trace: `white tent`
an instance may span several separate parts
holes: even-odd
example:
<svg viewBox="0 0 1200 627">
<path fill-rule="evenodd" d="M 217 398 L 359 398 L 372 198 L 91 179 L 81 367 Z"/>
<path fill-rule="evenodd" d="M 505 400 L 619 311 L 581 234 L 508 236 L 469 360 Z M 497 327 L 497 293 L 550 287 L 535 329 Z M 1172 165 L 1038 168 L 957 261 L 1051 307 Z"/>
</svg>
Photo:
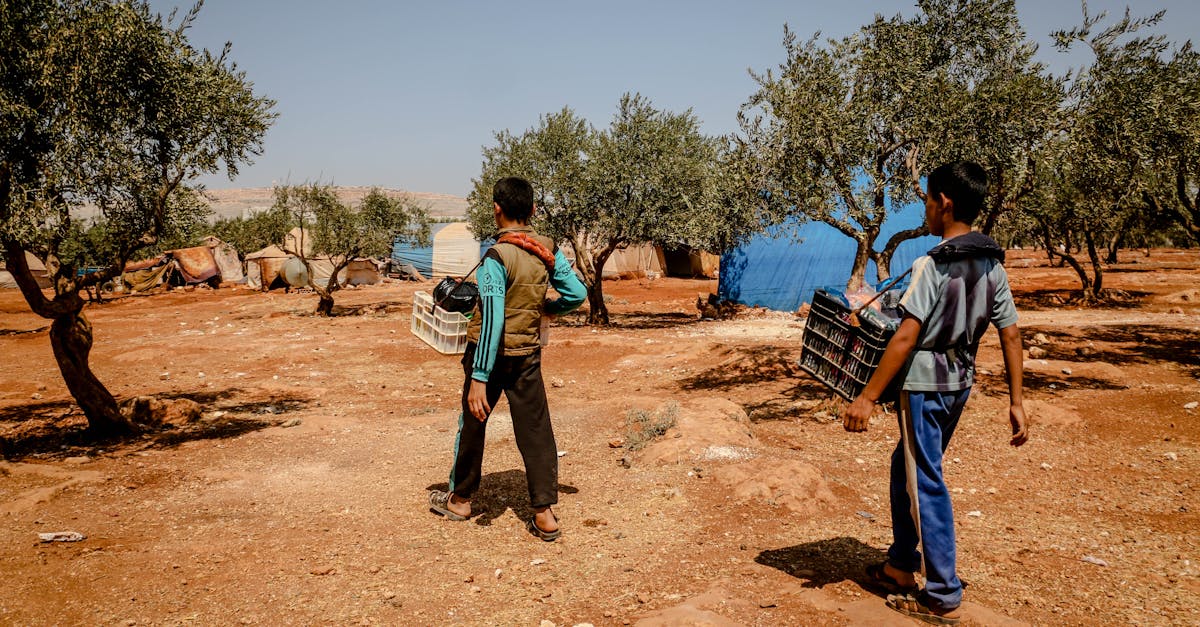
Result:
<svg viewBox="0 0 1200 627">
<path fill-rule="evenodd" d="M 52 285 L 44 264 L 41 260 L 31 253 L 27 251 L 25 253 L 25 259 L 29 269 L 37 282 L 40 288 L 45 289 L 52 287 Z M 15 289 L 19 287 L 16 281 L 8 269 L 0 270 L 0 288 Z"/>
<path fill-rule="evenodd" d="M 449 223 L 434 234 L 432 248 L 432 277 L 467 275 L 480 259 L 480 242 L 474 238 L 466 223 Z"/>
</svg>

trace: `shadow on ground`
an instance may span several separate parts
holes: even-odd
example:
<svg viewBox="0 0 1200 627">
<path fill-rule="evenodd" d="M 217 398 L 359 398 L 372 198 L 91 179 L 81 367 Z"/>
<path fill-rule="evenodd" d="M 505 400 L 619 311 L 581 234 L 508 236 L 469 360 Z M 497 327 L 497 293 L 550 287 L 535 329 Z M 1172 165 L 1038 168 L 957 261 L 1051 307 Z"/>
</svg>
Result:
<svg viewBox="0 0 1200 627">
<path fill-rule="evenodd" d="M 1047 359 L 1081 362 L 1104 362 L 1116 365 L 1123 365 L 1135 363 L 1150 363 L 1173 362 L 1189 368 L 1200 369 L 1200 353 L 1195 348 L 1200 345 L 1200 330 L 1156 325 L 1143 324 L 1137 325 L 1090 326 L 1081 329 L 1078 336 L 1062 332 L 1049 327 L 1031 327 L 1022 331 L 1027 339 L 1041 332 L 1051 341 L 1040 347 L 1047 351 Z M 1082 346 L 1091 342 L 1091 346 L 1084 350 Z"/>
<path fill-rule="evenodd" d="M 803 586 L 807 588 L 819 588 L 844 581 L 853 581 L 871 590 L 865 574 L 865 569 L 868 565 L 881 562 L 887 557 L 885 552 L 851 537 L 837 537 L 779 549 L 765 550 L 755 557 L 755 562 L 774 568 L 803 581 Z"/>
<path fill-rule="evenodd" d="M 1105 290 L 1099 302 L 1088 305 L 1084 303 L 1080 289 L 1047 289 L 1043 290 L 1024 290 L 1014 293 L 1014 300 L 1018 309 L 1032 311 L 1061 309 L 1065 306 L 1078 307 L 1094 306 L 1109 309 L 1131 309 L 1139 307 L 1150 292 L 1143 291 Z"/>
<path fill-rule="evenodd" d="M 483 475 L 479 489 L 472 499 L 472 509 L 479 514 L 472 517 L 475 524 L 482 526 L 489 526 L 509 509 L 521 520 L 526 521 L 533 519 L 533 511 L 529 504 L 529 495 L 526 474 L 523 470 L 512 469 Z M 576 487 L 559 483 L 558 490 L 560 494 L 575 494 L 579 492 Z M 426 490 L 448 490 L 448 482 L 444 482 L 428 486 Z"/>
<path fill-rule="evenodd" d="M 156 395 L 159 400 L 189 399 L 199 404 L 206 417 L 198 421 L 185 424 L 165 424 L 131 435 L 101 438 L 88 430 L 87 419 L 72 401 L 57 401 L 0 408 L 0 458 L 16 462 L 29 456 L 44 459 L 59 459 L 73 456 L 124 455 L 140 450 L 173 448 L 190 441 L 210 439 L 226 439 L 280 424 L 285 421 L 280 415 L 306 408 L 311 401 L 308 397 L 291 394 L 276 394 L 250 401 L 245 400 L 248 392 L 239 388 L 229 388 L 224 390 Z"/>
</svg>

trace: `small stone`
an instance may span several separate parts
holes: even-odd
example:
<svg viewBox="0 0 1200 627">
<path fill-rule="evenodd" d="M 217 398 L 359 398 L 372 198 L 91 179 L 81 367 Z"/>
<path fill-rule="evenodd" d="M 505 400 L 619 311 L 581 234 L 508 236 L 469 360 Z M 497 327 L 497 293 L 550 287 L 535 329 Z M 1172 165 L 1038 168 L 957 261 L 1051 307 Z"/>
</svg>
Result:
<svg viewBox="0 0 1200 627">
<path fill-rule="evenodd" d="M 539 627 L 557 627 L 555 623 L 549 620 L 542 620 L 539 625 Z"/>
<path fill-rule="evenodd" d="M 982 513 L 982 512 L 978 510 L 974 510 L 967 513 L 967 517 L 981 518 L 983 514 Z"/>
<path fill-rule="evenodd" d="M 535 566 L 540 565 L 546 563 L 546 559 L 538 558 L 531 561 L 529 565 Z"/>
<path fill-rule="evenodd" d="M 1200 406 L 1200 402 L 1192 401 L 1193 402 L 1186 403 L 1183 407 L 1188 410 L 1195 409 Z"/>
<path fill-rule="evenodd" d="M 1066 375 L 1071 375 L 1073 371 L 1069 368 L 1062 368 L 1061 372 Z"/>
<path fill-rule="evenodd" d="M 89 456 L 83 455 L 85 456 L 74 456 L 65 458 L 64 462 L 68 464 L 80 465 L 89 463 L 93 460 Z"/>
<path fill-rule="evenodd" d="M 574 627 L 594 627 L 594 625 L 590 623 L 578 623 L 573 626 Z"/>
<path fill-rule="evenodd" d="M 999 491 L 994 487 L 990 487 L 985 490 L 989 494 L 995 494 Z"/>
<path fill-rule="evenodd" d="M 160 380 L 169 380 L 170 378 L 170 373 L 168 372 L 164 372 L 159 375 L 160 376 Z"/>
<path fill-rule="evenodd" d="M 1048 337 L 1043 333 L 1037 333 L 1032 337 L 1031 343 L 1039 345 L 1048 343 Z"/>
<path fill-rule="evenodd" d="M 474 581 L 474 576 L 472 575 L 468 575 L 462 580 L 466 583 L 473 583 Z"/>
<path fill-rule="evenodd" d="M 1028 349 L 1028 355 L 1030 359 L 1041 359 L 1047 356 L 1047 352 L 1043 349 L 1037 346 L 1033 346 Z"/>
<path fill-rule="evenodd" d="M 1040 467 L 1044 470 L 1050 470 L 1054 467 L 1048 463 L 1043 462 Z"/>
<path fill-rule="evenodd" d="M 1177 453 L 1173 452 L 1166 452 L 1164 455 L 1165 458 L 1170 461 L 1177 461 L 1178 457 Z"/>
<path fill-rule="evenodd" d="M 563 379 L 558 377 L 551 378 L 551 383 L 552 387 L 557 388 L 561 388 L 565 386 L 565 383 Z"/>
<path fill-rule="evenodd" d="M 557 451 L 557 457 L 561 458 L 567 454 L 567 451 L 563 450 L 559 450 L 561 451 Z"/>
<path fill-rule="evenodd" d="M 778 607 L 778 602 L 772 599 L 765 599 L 759 601 L 759 607 L 763 609 L 770 608 Z"/>
<path fill-rule="evenodd" d="M 31 395 L 31 399 L 36 400 L 38 400 L 42 398 L 42 394 L 36 392 Z"/>
<path fill-rule="evenodd" d="M 368 569 L 369 574 L 376 574 L 380 572 L 381 568 L 378 566 L 373 566 Z"/>
<path fill-rule="evenodd" d="M 624 446 L 624 440 L 621 438 L 614 438 L 607 443 L 610 448 L 620 448 Z"/>
<path fill-rule="evenodd" d="M 643 592 L 639 592 L 636 597 L 638 603 L 642 604 L 646 604 L 651 600 L 648 594 Z"/>
<path fill-rule="evenodd" d="M 297 426 L 301 424 L 302 420 L 299 418 L 293 418 L 288 420 L 281 423 L 280 427 L 284 428 L 288 428 Z"/>
<path fill-rule="evenodd" d="M 324 576 L 333 574 L 337 570 L 331 566 L 326 568 L 321 568 L 310 570 L 310 574 L 316 576 Z"/>
<path fill-rule="evenodd" d="M 873 514 L 869 512 L 863 511 L 859 511 L 855 513 L 861 517 L 869 520 L 874 518 Z"/>
<path fill-rule="evenodd" d="M 478 586 L 472 586 L 470 589 L 471 593 L 480 593 L 482 590 L 482 588 Z"/>
<path fill-rule="evenodd" d="M 496 569 L 494 573 L 494 575 L 495 579 L 499 580 L 501 577 L 503 573 L 503 569 Z"/>
<path fill-rule="evenodd" d="M 388 590 L 390 591 L 385 591 L 381 594 L 385 600 L 389 600 L 393 599 L 397 596 L 395 592 Z"/>
<path fill-rule="evenodd" d="M 197 373 L 197 377 L 200 378 L 204 378 L 206 377 L 206 373 L 202 371 Z"/>
<path fill-rule="evenodd" d="M 1081 561 L 1103 567 L 1107 567 L 1109 564 L 1105 560 L 1088 555 L 1086 555 L 1081 558 Z"/>
</svg>

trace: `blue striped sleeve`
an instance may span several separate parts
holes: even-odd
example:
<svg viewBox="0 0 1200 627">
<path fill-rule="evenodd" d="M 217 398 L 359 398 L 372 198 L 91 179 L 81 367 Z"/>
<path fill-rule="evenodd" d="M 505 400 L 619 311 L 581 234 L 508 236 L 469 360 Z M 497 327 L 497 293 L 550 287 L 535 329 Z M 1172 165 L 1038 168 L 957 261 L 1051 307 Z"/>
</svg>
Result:
<svg viewBox="0 0 1200 627">
<path fill-rule="evenodd" d="M 586 296 L 586 289 L 573 270 L 562 251 L 558 250 L 555 255 L 555 266 L 550 278 L 551 284 L 560 295 L 558 299 L 548 302 L 545 307 L 545 313 L 552 315 L 560 315 L 572 311 L 582 304 Z"/>
<path fill-rule="evenodd" d="M 481 328 L 479 342 L 475 350 L 472 374 L 472 379 L 484 382 L 488 381 L 496 359 L 503 336 L 504 326 L 506 272 L 502 264 L 494 258 L 489 256 L 482 263 L 476 274 L 480 295 Z"/>
</svg>

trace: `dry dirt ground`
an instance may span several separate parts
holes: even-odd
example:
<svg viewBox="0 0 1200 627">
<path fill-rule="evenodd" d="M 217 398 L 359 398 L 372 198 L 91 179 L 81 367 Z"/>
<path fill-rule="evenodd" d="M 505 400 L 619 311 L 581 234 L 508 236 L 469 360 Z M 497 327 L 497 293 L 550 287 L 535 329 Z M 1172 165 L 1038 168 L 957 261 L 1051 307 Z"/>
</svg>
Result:
<svg viewBox="0 0 1200 627">
<path fill-rule="evenodd" d="M 15 290 L 0 295 L 0 624 L 321 624 L 672 625 L 914 624 L 889 610 L 861 573 L 890 542 L 886 476 L 897 430 L 892 415 L 879 413 L 866 434 L 847 434 L 836 419 L 839 403 L 796 367 L 803 321 L 788 314 L 750 312 L 728 321 L 697 321 L 694 297 L 716 289 L 715 281 L 666 280 L 610 282 L 614 327 L 593 330 L 571 316 L 555 327 L 543 361 L 560 456 L 562 539 L 544 544 L 526 533 L 526 482 L 504 402 L 491 420 L 479 516 L 463 524 L 436 517 L 425 508 L 426 489 L 446 486 L 463 373 L 457 357 L 439 355 L 408 332 L 411 294 L 430 286 L 392 283 L 339 293 L 340 318 L 313 318 L 316 296 L 226 289 L 123 298 L 87 309 L 97 336 L 92 366 L 118 397 L 189 398 L 201 404 L 204 418 L 121 441 L 91 443 L 53 362 L 45 322 L 29 313 Z M 1031 253 L 1014 252 L 1009 263 L 1031 358 L 1026 360 L 1027 406 L 1033 418 L 1032 440 L 1020 450 L 1007 446 L 1006 401 L 998 343 L 991 332 L 980 351 L 981 380 L 947 456 L 946 470 L 955 503 L 967 624 L 1200 624 L 1200 420 L 1200 253 L 1165 250 L 1128 254 L 1108 275 L 1109 285 L 1129 294 L 1127 303 L 1084 309 L 1063 303 L 1073 276 Z M 656 442 L 633 453 L 628 418 L 673 416 L 677 424 Z M 38 532 L 80 531 L 83 542 L 41 543 Z"/>
</svg>

